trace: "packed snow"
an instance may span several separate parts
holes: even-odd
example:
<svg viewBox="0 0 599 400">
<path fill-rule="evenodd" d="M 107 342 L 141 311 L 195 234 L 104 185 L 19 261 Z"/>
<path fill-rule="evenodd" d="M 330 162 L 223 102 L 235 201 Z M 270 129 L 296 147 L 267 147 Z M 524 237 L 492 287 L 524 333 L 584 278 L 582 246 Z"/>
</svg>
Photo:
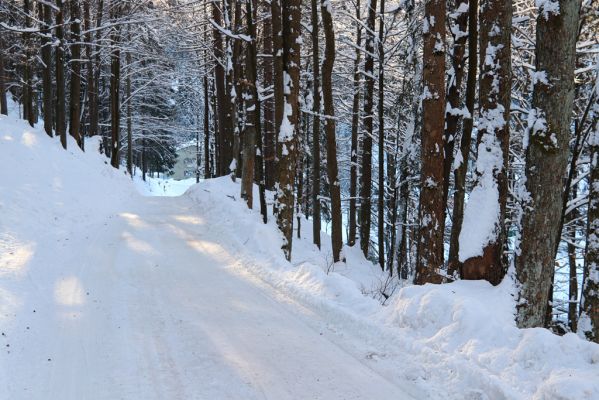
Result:
<svg viewBox="0 0 599 400">
<path fill-rule="evenodd" d="M 264 225 L 257 209 L 249 210 L 239 196 L 240 186 L 226 177 L 199 182 L 177 197 L 156 197 L 157 193 L 177 194 L 152 180 L 148 186 L 111 167 L 96 150 L 98 142 L 89 139 L 83 154 L 72 140 L 65 152 L 57 140 L 15 118 L 0 116 L 0 362 L 0 399 L 95 399 L 385 399 L 599 399 L 599 347 L 572 334 L 559 337 L 544 329 L 517 329 L 514 322 L 514 286 L 509 278 L 496 288 L 485 282 L 458 281 L 450 284 L 415 286 L 387 279 L 381 269 L 364 259 L 358 247 L 344 247 L 347 264 L 333 263 L 329 237 L 322 233 L 322 251 L 312 245 L 310 220 L 302 219 L 300 240 L 294 231 L 293 260 L 287 263 L 280 248 L 283 239 L 272 218 Z"/>
</svg>

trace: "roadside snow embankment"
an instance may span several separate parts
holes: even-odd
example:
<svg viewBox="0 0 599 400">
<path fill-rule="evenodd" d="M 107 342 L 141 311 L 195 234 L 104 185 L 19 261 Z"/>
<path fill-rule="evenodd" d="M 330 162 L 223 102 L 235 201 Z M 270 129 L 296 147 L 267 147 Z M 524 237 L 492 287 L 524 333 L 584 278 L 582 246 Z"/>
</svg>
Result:
<svg viewBox="0 0 599 400">
<path fill-rule="evenodd" d="M 572 333 L 559 338 L 544 329 L 517 329 L 514 319 L 515 306 L 512 283 L 508 280 L 496 287 L 482 281 L 463 281 L 442 285 L 408 286 L 394 290 L 383 272 L 363 257 L 358 247 L 344 247 L 347 264 L 333 264 L 328 236 L 323 233 L 321 252 L 312 243 L 310 222 L 302 218 L 301 239 L 297 239 L 297 220 L 295 224 L 292 262 L 286 262 L 280 249 L 282 239 L 271 214 L 267 225 L 262 224 L 257 205 L 258 193 L 254 194 L 255 210 L 249 210 L 239 198 L 239 185 L 224 177 L 195 185 L 185 194 L 194 200 L 214 230 L 215 237 L 225 237 L 239 260 L 239 268 L 314 310 L 323 317 L 329 332 L 334 332 L 333 339 L 387 378 L 399 384 L 406 383 L 413 385 L 412 394 L 417 397 L 440 399 L 508 399 L 537 400 L 560 399 L 566 400 L 599 399 L 599 346 L 582 340 Z M 345 337 L 345 330 L 360 338 L 360 343 Z M 392 296 L 386 299 L 382 295 L 383 291 Z"/>
</svg>

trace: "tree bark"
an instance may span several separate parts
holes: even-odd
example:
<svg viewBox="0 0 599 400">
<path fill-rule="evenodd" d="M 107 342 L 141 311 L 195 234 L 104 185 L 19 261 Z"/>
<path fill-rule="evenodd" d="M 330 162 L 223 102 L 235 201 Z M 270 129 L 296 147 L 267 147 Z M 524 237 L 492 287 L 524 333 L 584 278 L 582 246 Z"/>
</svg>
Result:
<svg viewBox="0 0 599 400">
<path fill-rule="evenodd" d="M 80 11 L 79 0 L 70 0 L 71 26 L 71 70 L 72 70 L 70 82 L 70 108 L 69 134 L 75 139 L 79 147 L 82 148 L 82 140 L 80 126 L 81 102 L 81 62 L 80 64 L 81 53 L 80 40 L 81 42 Z"/>
<path fill-rule="evenodd" d="M 372 146 L 373 124 L 374 82 L 374 54 L 376 7 L 376 0 L 370 0 L 368 8 L 367 26 L 365 50 L 365 83 L 366 89 L 364 99 L 364 114 L 363 118 L 364 130 L 362 141 L 362 157 L 360 181 L 360 245 L 365 257 L 368 257 L 370 242 L 371 220 L 372 169 Z"/>
<path fill-rule="evenodd" d="M 441 276 L 438 272 L 443 265 L 443 241 L 445 206 L 443 202 L 443 173 L 444 169 L 443 142 L 445 107 L 445 54 L 444 50 L 445 42 L 445 14 L 446 3 L 442 0 L 426 0 L 425 7 L 423 67 L 423 82 L 424 90 L 422 106 L 423 125 L 421 135 L 421 182 L 419 206 L 420 227 L 417 248 L 416 274 L 415 279 L 415 284 L 434 283 L 441 283 Z"/>
<path fill-rule="evenodd" d="M 43 19 L 41 56 L 43 64 L 42 70 L 43 110 L 44 129 L 48 136 L 53 137 L 53 107 L 52 66 L 52 51 L 51 34 L 52 16 L 50 4 L 41 4 Z"/>
<path fill-rule="evenodd" d="M 266 189 L 273 190 L 275 182 L 275 165 L 276 151 L 275 128 L 276 121 L 274 113 L 274 95 L 263 101 L 264 109 L 264 121 L 263 125 L 264 139 L 263 153 L 264 165 L 264 180 Z M 270 4 L 265 12 L 263 27 L 263 52 L 266 56 L 263 62 L 263 77 L 264 81 L 263 85 L 267 88 L 273 86 L 273 66 L 276 55 L 273 51 L 273 35 L 272 12 L 271 8 L 275 6 Z"/>
<path fill-rule="evenodd" d="M 348 244 L 351 246 L 355 245 L 357 225 L 356 217 L 357 211 L 358 177 L 358 135 L 360 123 L 360 97 L 361 89 L 359 65 L 360 67 L 361 50 L 360 52 L 362 26 L 358 22 L 356 30 L 356 51 L 354 63 L 353 90 L 352 118 L 351 137 L 350 172 L 350 190 L 349 213 L 349 222 Z M 360 0 L 356 0 L 356 21 L 361 21 L 360 12 Z"/>
<path fill-rule="evenodd" d="M 218 133 L 216 136 L 216 144 L 218 156 L 217 159 L 217 176 L 222 176 L 227 174 L 229 165 L 225 160 L 230 160 L 231 151 L 227 151 L 228 143 L 226 139 L 226 132 L 225 121 L 229 106 L 227 99 L 225 85 L 225 69 L 223 64 L 224 60 L 223 53 L 223 42 L 221 34 L 219 30 L 214 27 L 213 32 L 214 47 L 216 99 L 217 107 L 216 113 L 218 120 Z M 212 0 L 212 19 L 219 27 L 222 23 L 222 14 L 217 0 Z"/>
<path fill-rule="evenodd" d="M 56 3 L 58 10 L 56 14 L 56 36 L 58 43 L 55 53 L 56 55 L 56 110 L 55 114 L 56 122 L 56 133 L 60 138 L 61 143 L 64 149 L 67 149 L 66 126 L 66 122 L 65 77 L 64 54 L 65 56 L 64 45 L 64 29 L 63 25 L 64 21 L 64 9 L 62 0 L 57 0 Z"/>
<path fill-rule="evenodd" d="M 384 114 L 384 60 L 385 56 L 383 43 L 384 37 L 384 14 L 385 0 L 380 0 L 378 45 L 377 49 L 378 57 L 378 148 L 378 185 L 377 214 L 378 236 L 377 240 L 379 265 L 384 271 L 385 267 L 385 201 L 386 193 L 384 164 L 385 160 L 385 137 Z"/>
<path fill-rule="evenodd" d="M 110 90 L 111 134 L 111 165 L 118 169 L 120 165 L 120 46 L 120 27 L 113 27 L 111 35 L 111 69 Z M 113 20 L 119 19 L 120 14 L 120 5 L 113 5 Z"/>
<path fill-rule="evenodd" d="M 284 236 L 283 249 L 287 260 L 291 260 L 294 204 L 294 186 L 298 152 L 298 141 L 297 132 L 299 121 L 300 56 L 301 0 L 282 0 L 282 6 L 283 36 L 283 63 L 284 69 L 281 76 L 285 76 L 284 83 L 284 112 L 280 121 L 277 121 L 278 131 L 278 165 L 279 175 L 277 195 L 277 224 Z"/>
<path fill-rule="evenodd" d="M 312 192 L 313 214 L 313 242 L 320 250 L 321 244 L 320 236 L 321 228 L 320 184 L 321 175 L 320 168 L 321 159 L 320 158 L 320 118 L 319 116 L 321 107 L 320 70 L 319 43 L 318 37 L 319 33 L 317 0 L 311 0 L 311 16 L 312 30 L 311 34 L 312 42 L 312 63 L 313 75 L 312 79 L 313 87 L 313 114 L 312 134 L 313 138 L 312 161 Z"/>
<path fill-rule="evenodd" d="M 561 209 L 563 188 L 562 179 L 567 166 L 571 116 L 574 93 L 574 69 L 576 36 L 578 27 L 580 0 L 558 0 L 559 14 L 540 7 L 536 31 L 536 71 L 532 105 L 529 118 L 528 146 L 526 152 L 526 188 L 529 194 L 529 201 L 523 215 L 520 254 L 516 259 L 516 271 L 520 289 L 517 316 L 518 327 L 544 327 L 546 305 L 554 269 L 554 251 Z"/>
<path fill-rule="evenodd" d="M 321 0 L 321 12 L 325 37 L 325 51 L 323 63 L 322 80 L 325 120 L 325 129 L 327 141 L 327 169 L 331 201 L 331 214 L 332 220 L 331 233 L 333 257 L 334 262 L 342 261 L 342 248 L 343 244 L 342 231 L 341 191 L 338 176 L 338 167 L 336 143 L 336 122 L 334 118 L 335 113 L 334 108 L 332 88 L 332 74 L 335 58 L 335 37 L 331 12 L 332 5 L 329 0 Z"/>
<path fill-rule="evenodd" d="M 33 128 L 35 121 L 35 116 L 34 105 L 32 68 L 33 60 L 31 37 L 31 33 L 25 32 L 23 34 L 23 42 L 25 49 L 23 63 L 23 94 L 22 98 L 23 110 L 23 119 L 26 119 Z M 32 20 L 31 13 L 32 11 L 29 0 L 24 0 L 25 28 L 30 28 L 32 24 Z"/>
<path fill-rule="evenodd" d="M 506 268 L 503 262 L 503 248 L 505 236 L 505 217 L 508 187 L 507 176 L 509 141 L 509 119 L 511 96 L 511 33 L 512 10 L 511 0 L 482 0 L 480 20 L 480 52 L 486 56 L 481 58 L 479 71 L 479 111 L 478 134 L 480 138 L 476 168 L 477 172 L 477 181 L 471 195 L 472 201 L 483 200 L 484 204 L 467 204 L 464 219 L 471 222 L 476 221 L 481 236 L 486 237 L 486 243 L 481 243 L 481 248 L 464 253 L 460 250 L 459 259 L 462 264 L 462 278 L 471 280 L 484 279 L 495 285 L 499 284 L 505 275 Z M 459 240 L 473 241 L 468 232 L 462 232 Z M 483 215 L 494 214 L 491 219 L 481 218 L 481 211 Z M 462 250 L 464 246 L 460 243 Z"/>
</svg>

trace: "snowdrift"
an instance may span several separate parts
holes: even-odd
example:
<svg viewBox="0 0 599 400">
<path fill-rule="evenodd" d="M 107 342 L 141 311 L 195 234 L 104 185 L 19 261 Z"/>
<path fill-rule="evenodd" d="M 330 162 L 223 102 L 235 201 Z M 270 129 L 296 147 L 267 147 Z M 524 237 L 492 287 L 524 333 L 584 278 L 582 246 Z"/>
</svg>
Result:
<svg viewBox="0 0 599 400">
<path fill-rule="evenodd" d="M 312 244 L 311 223 L 303 218 L 301 225 L 301 239 L 297 239 L 297 220 L 295 226 L 292 262 L 286 262 L 280 249 L 282 238 L 271 215 L 268 224 L 262 224 L 259 212 L 257 188 L 254 194 L 255 210 L 248 210 L 239 196 L 240 187 L 227 176 L 205 182 L 190 188 L 185 195 L 191 197 L 216 229 L 215 236 L 226 236 L 240 259 L 239 268 L 306 305 L 323 316 L 326 328 L 341 337 L 341 344 L 390 380 L 401 383 L 418 399 L 531 399 L 535 400 L 562 399 L 599 399 L 599 345 L 587 342 L 572 334 L 559 337 L 544 329 L 517 329 L 514 320 L 515 303 L 513 283 L 508 279 L 497 287 L 481 281 L 463 281 L 442 285 L 408 286 L 399 289 L 385 302 L 380 290 L 388 283 L 385 273 L 364 258 L 358 246 L 343 248 L 348 263 L 333 265 L 329 237 L 322 232 L 322 251 Z M 360 338 L 360 344 L 343 336 L 347 331 Z"/>
</svg>

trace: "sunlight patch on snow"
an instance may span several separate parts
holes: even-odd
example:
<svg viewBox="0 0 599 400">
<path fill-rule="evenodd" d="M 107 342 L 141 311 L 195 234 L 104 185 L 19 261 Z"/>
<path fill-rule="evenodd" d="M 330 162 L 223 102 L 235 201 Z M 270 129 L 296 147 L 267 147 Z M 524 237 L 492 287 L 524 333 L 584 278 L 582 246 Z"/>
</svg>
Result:
<svg viewBox="0 0 599 400">
<path fill-rule="evenodd" d="M 84 304 L 85 300 L 84 291 L 80 281 L 76 276 L 70 276 L 60 281 L 56 282 L 54 290 L 54 298 L 57 303 L 66 306 L 79 306 Z"/>
<path fill-rule="evenodd" d="M 145 223 L 137 214 L 126 212 L 122 212 L 124 213 L 119 214 L 119 216 L 126 220 L 129 225 L 136 228 L 143 228 L 147 227 L 147 223 Z"/>
<path fill-rule="evenodd" d="M 0 277 L 4 277 L 11 276 L 15 278 L 19 278 L 25 273 L 27 264 L 33 256 L 34 252 L 34 247 L 32 243 L 21 243 L 8 234 L 0 235 Z"/>
<path fill-rule="evenodd" d="M 23 133 L 21 141 L 25 146 L 29 147 L 33 147 L 37 145 L 38 141 L 37 136 L 33 133 L 29 131 L 27 131 Z"/>
<path fill-rule="evenodd" d="M 147 243 L 137 238 L 128 232 L 123 232 L 122 237 L 125 241 L 128 247 L 135 251 L 140 253 L 151 254 L 156 254 L 156 251 Z"/>
<path fill-rule="evenodd" d="M 197 216 L 189 215 L 173 215 L 172 217 L 177 221 L 183 223 L 193 225 L 200 225 L 204 224 L 204 220 L 201 218 Z"/>
<path fill-rule="evenodd" d="M 12 142 L 14 140 L 12 136 L 8 135 L 4 135 L 3 138 L 6 141 Z"/>
</svg>

